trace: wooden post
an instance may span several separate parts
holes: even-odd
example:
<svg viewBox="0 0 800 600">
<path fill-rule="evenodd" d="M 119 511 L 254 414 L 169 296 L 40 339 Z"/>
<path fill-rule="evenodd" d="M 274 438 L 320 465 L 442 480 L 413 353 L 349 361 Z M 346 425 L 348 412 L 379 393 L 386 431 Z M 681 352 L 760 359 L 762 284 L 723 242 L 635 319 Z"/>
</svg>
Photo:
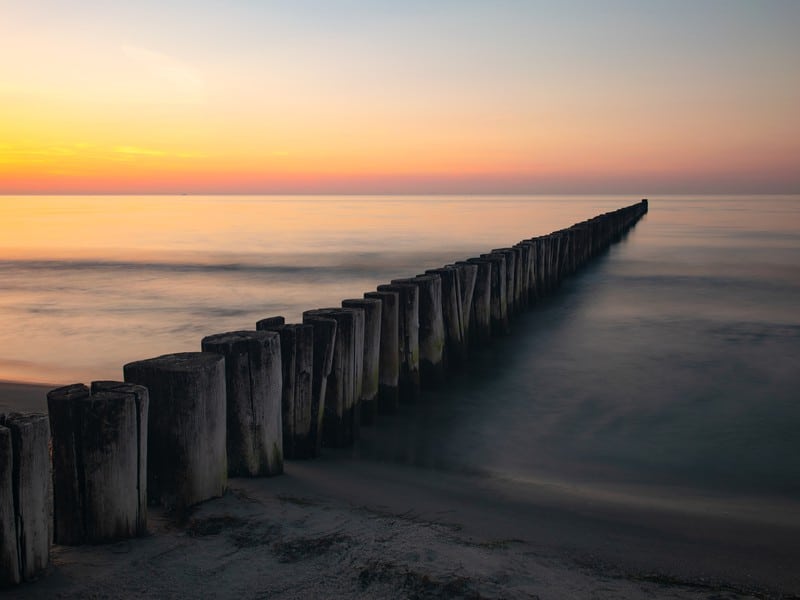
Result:
<svg viewBox="0 0 800 600">
<path fill-rule="evenodd" d="M 522 300 L 523 292 L 523 275 L 522 252 L 521 248 L 515 246 L 509 249 L 514 253 L 514 299 L 515 311 L 518 315 L 524 308 Z"/>
<path fill-rule="evenodd" d="M 382 303 L 380 299 L 365 298 L 363 299 L 349 299 L 342 301 L 343 308 L 363 309 L 364 317 L 364 334 L 362 362 L 362 384 L 360 400 L 360 417 L 362 425 L 374 424 L 378 413 L 378 398 L 379 394 Z"/>
<path fill-rule="evenodd" d="M 553 287 L 552 268 L 552 258 L 553 252 L 552 235 L 547 235 L 540 238 L 543 249 L 540 259 L 542 263 L 542 268 L 541 268 L 543 284 L 543 290 L 545 295 L 549 295 L 552 291 Z"/>
<path fill-rule="evenodd" d="M 256 329 L 260 331 L 270 331 L 278 336 L 278 342 L 280 358 L 281 387 L 280 402 L 282 451 L 284 458 L 293 458 L 295 442 L 296 395 L 297 357 L 296 333 L 293 327 L 285 324 L 284 316 L 261 319 L 256 324 Z"/>
<path fill-rule="evenodd" d="M 282 373 L 282 399 L 281 408 L 282 414 L 283 452 L 285 458 L 309 458 L 316 454 L 310 439 L 313 408 L 312 390 L 314 349 L 313 326 L 309 324 L 285 324 L 284 317 L 273 317 L 257 321 L 256 330 L 276 332 L 280 337 Z"/>
<path fill-rule="evenodd" d="M 467 355 L 467 341 L 465 335 L 464 317 L 462 313 L 463 306 L 459 275 L 459 270 L 454 266 L 447 266 L 442 268 L 428 270 L 427 273 L 437 275 L 441 278 L 442 298 L 441 302 L 445 336 L 444 357 L 443 363 L 450 369 L 456 368 L 465 365 Z"/>
<path fill-rule="evenodd" d="M 361 308 L 343 307 L 342 310 L 353 312 L 354 325 L 352 365 L 353 365 L 352 383 L 353 387 L 352 421 L 351 425 L 352 429 L 352 439 L 354 441 L 360 438 L 361 413 L 361 405 L 363 385 L 364 357 L 365 331 L 365 311 Z"/>
<path fill-rule="evenodd" d="M 313 350 L 313 362 L 311 405 L 309 457 L 318 456 L 321 451 L 323 436 L 323 421 L 325 412 L 327 383 L 332 368 L 337 328 L 337 323 L 335 319 L 329 317 L 313 315 L 314 311 L 305 311 L 303 315 L 303 323 L 312 326 Z"/>
<path fill-rule="evenodd" d="M 517 283 L 516 279 L 517 273 L 517 253 L 511 248 L 492 249 L 492 254 L 505 256 L 506 290 L 505 294 L 508 318 L 510 318 L 518 312 L 517 297 Z"/>
<path fill-rule="evenodd" d="M 5 415 L 0 413 L 0 588 L 9 585 L 19 583 L 21 579 L 18 549 L 18 539 L 16 525 L 16 516 L 14 492 L 14 480 L 13 475 L 14 457 L 11 431 L 5 425 Z"/>
<path fill-rule="evenodd" d="M 517 254 L 517 277 L 516 275 L 518 311 L 525 311 L 528 307 L 528 296 L 529 292 L 528 269 L 529 249 L 521 241 L 513 246 L 513 248 Z"/>
<path fill-rule="evenodd" d="M 322 432 L 324 445 L 330 447 L 346 447 L 354 442 L 354 413 L 356 388 L 354 383 L 355 371 L 354 361 L 357 311 L 351 309 L 335 308 L 326 308 L 306 311 L 303 318 L 326 317 L 336 320 L 336 329 L 330 374 L 327 378 L 326 386 Z"/>
<path fill-rule="evenodd" d="M 399 380 L 400 402 L 414 403 L 418 401 L 420 392 L 419 357 L 419 291 L 416 285 L 410 284 L 385 284 L 378 286 L 377 291 L 386 291 L 397 292 L 400 298 L 399 313 L 399 333 L 401 356 Z"/>
<path fill-rule="evenodd" d="M 148 392 L 143 386 L 113 381 L 93 382 L 91 390 L 83 384 L 75 384 L 51 390 L 47 395 L 52 445 L 54 506 L 54 542 L 64 545 L 99 543 L 145 535 L 147 527 L 147 484 L 146 480 Z"/>
<path fill-rule="evenodd" d="M 508 285 L 506 271 L 506 258 L 504 254 L 498 253 L 482 254 L 481 257 L 492 262 L 491 278 L 491 311 L 492 333 L 495 335 L 506 335 L 510 332 L 508 315 L 507 296 Z"/>
<path fill-rule="evenodd" d="M 535 247 L 535 276 L 536 298 L 539 299 L 543 298 L 547 295 L 545 275 L 545 267 L 546 263 L 545 256 L 546 252 L 544 236 L 539 236 L 531 239 Z"/>
<path fill-rule="evenodd" d="M 315 454 L 313 441 L 311 436 L 314 413 L 312 392 L 313 388 L 314 356 L 314 329 L 312 325 L 298 324 L 295 327 L 296 358 L 294 439 L 292 451 L 292 458 L 312 458 Z"/>
<path fill-rule="evenodd" d="M 248 477 L 276 475 L 283 472 L 283 434 L 281 423 L 282 362 L 280 341 L 277 333 L 270 331 L 234 331 L 208 336 L 202 339 L 201 347 L 204 352 L 220 354 L 225 358 L 226 427 L 227 437 L 226 447 L 228 476 L 243 476 Z"/>
<path fill-rule="evenodd" d="M 560 283 L 570 274 L 571 256 L 570 254 L 571 250 L 570 234 L 568 229 L 565 229 L 558 232 L 560 244 L 559 260 L 560 260 L 559 268 L 560 278 Z"/>
<path fill-rule="evenodd" d="M 461 296 L 461 312 L 463 335 L 464 342 L 467 349 L 472 342 L 473 312 L 473 302 L 478 272 L 478 265 L 464 261 L 459 261 L 454 265 L 458 272 L 459 288 Z"/>
<path fill-rule="evenodd" d="M 51 536 L 52 508 L 50 459 L 48 449 L 50 433 L 47 415 L 13 413 L 0 418 L 0 464 L 5 474 L 0 476 L 0 482 L 4 482 L 0 489 L 0 514 L 4 515 L 0 535 L 3 545 L 0 549 L 0 583 L 16 583 L 35 579 L 48 565 Z M 9 511 L 12 517 L 13 526 L 8 523 Z M 10 478 L 10 495 L 8 484 Z"/>
<path fill-rule="evenodd" d="M 378 410 L 379 414 L 390 414 L 396 412 L 399 406 L 399 386 L 400 363 L 399 310 L 400 296 L 398 292 L 383 291 L 385 292 L 371 292 L 363 294 L 365 298 L 379 300 L 381 304 L 380 341 L 378 376 L 379 380 Z"/>
<path fill-rule="evenodd" d="M 492 260 L 480 258 L 470 258 L 467 262 L 477 267 L 474 291 L 472 300 L 471 321 L 471 341 L 477 345 L 483 345 L 491 339 L 492 332 L 492 290 L 493 272 L 495 268 Z"/>
<path fill-rule="evenodd" d="M 535 302 L 537 293 L 536 288 L 536 274 L 535 270 L 536 260 L 536 246 L 533 240 L 524 240 L 516 244 L 521 248 L 523 255 L 523 267 L 524 271 L 523 276 L 524 285 L 523 300 L 523 304 L 528 307 L 532 306 Z"/>
<path fill-rule="evenodd" d="M 419 295 L 419 351 L 420 381 L 423 388 L 435 388 L 444 381 L 445 367 L 443 359 L 445 339 L 442 309 L 442 299 L 441 278 L 437 275 L 422 275 L 412 278 L 392 280 L 392 284 L 412 284 L 417 286 Z"/>
<path fill-rule="evenodd" d="M 509 249 L 493 249 L 490 254 L 497 256 L 501 256 L 504 258 L 505 288 L 505 301 L 507 314 L 509 320 L 513 317 L 515 312 L 514 299 L 514 284 L 515 266 L 514 262 L 515 258 Z"/>
<path fill-rule="evenodd" d="M 223 494 L 227 484 L 225 370 L 224 357 L 215 353 L 192 352 L 165 355 L 150 359 L 129 363 L 124 366 L 125 381 L 148 387 L 150 398 L 148 429 L 148 496 L 151 503 L 159 503 L 169 508 L 183 508 Z"/>
</svg>

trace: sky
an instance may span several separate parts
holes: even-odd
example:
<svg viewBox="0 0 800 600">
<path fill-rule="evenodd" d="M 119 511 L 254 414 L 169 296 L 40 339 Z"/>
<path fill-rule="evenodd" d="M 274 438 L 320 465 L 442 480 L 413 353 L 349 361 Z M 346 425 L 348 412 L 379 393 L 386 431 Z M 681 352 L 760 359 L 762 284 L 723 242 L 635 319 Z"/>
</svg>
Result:
<svg viewBox="0 0 800 600">
<path fill-rule="evenodd" d="M 800 1 L 738 0 L 597 1 L 475 0 L 275 0 L 136 0 L 0 0 L 0 193 L 800 193 Z"/>
</svg>

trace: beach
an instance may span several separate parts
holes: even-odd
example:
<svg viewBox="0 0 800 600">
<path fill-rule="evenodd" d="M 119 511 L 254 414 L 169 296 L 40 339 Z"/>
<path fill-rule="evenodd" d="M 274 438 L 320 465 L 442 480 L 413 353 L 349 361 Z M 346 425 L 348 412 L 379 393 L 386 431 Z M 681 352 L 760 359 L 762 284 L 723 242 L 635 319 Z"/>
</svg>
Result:
<svg viewBox="0 0 800 600">
<path fill-rule="evenodd" d="M 299 2 L 63 2 L 6 2 L 0 21 L 0 558 L 0 599 L 386 598 L 800 600 L 800 69 L 800 1 L 492 2 L 303 1 Z"/>
<path fill-rule="evenodd" d="M 326 449 L 318 461 L 288 461 L 282 477 L 231 480 L 226 496 L 200 504 L 190 514 L 168 515 L 151 508 L 148 537 L 103 546 L 53 549 L 51 567 L 38 581 L 5 591 L 9 597 L 294 597 L 791 598 L 800 594 L 796 564 L 800 565 L 796 388 L 800 344 L 797 210 L 797 197 L 674 197 L 651 200 L 651 212 L 621 241 L 512 322 L 512 333 L 473 351 L 468 369 L 456 371 L 446 384 L 361 431 L 361 439 L 349 450 Z M 178 220 L 127 248 L 55 249 L 52 238 L 36 241 L 0 263 L 7 284 L 0 296 L 6 352 L 0 357 L 5 382 L 0 383 L 0 411 L 44 411 L 46 391 L 57 385 L 120 377 L 122 363 L 166 352 L 196 350 L 203 335 L 253 327 L 257 319 L 280 313 L 295 321 L 303 310 L 359 296 L 381 283 L 555 229 L 626 202 L 615 197 L 562 198 L 514 197 L 494 203 L 477 198 L 315 198 L 295 200 L 253 197 L 161 200 L 86 199 L 83 213 L 62 220 L 58 199 L 37 199 L 42 228 L 98 227 L 97 219 L 125 228 L 130 210 L 171 214 Z M 282 209 L 281 231 L 310 211 L 320 215 L 302 246 L 314 251 L 293 256 L 279 251 L 286 239 L 259 238 L 264 215 Z M 187 210 L 216 215 L 225 206 L 226 226 L 183 230 L 176 224 Z M 235 251 L 242 237 L 254 241 L 247 255 Z M 483 214 L 493 214 L 492 229 L 482 228 Z M 409 229 L 421 214 L 426 227 Z M 443 228 L 461 217 L 458 228 Z"/>
<path fill-rule="evenodd" d="M 329 450 L 320 460 L 287 462 L 284 476 L 262 479 L 231 479 L 226 496 L 200 504 L 184 514 L 168 514 L 158 508 L 150 508 L 149 536 L 100 546 L 53 546 L 50 568 L 39 580 L 3 592 L 8 598 L 144 598 L 297 598 L 320 597 L 361 598 L 794 598 L 799 594 L 800 523 L 795 504 L 777 505 L 770 511 L 748 509 L 747 498 L 671 503 L 663 495 L 591 490 L 552 481 L 518 483 L 361 458 L 355 450 Z M 1 383 L 0 395 L 32 410 L 40 408 L 47 387 Z M 365 430 L 364 444 L 375 443 L 383 432 Z"/>
</svg>

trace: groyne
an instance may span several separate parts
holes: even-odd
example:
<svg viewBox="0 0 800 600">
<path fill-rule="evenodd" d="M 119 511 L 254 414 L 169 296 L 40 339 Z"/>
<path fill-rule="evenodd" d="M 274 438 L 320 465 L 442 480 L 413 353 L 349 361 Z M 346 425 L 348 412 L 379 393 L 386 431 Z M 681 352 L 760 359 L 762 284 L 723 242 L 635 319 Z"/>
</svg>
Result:
<svg viewBox="0 0 800 600">
<path fill-rule="evenodd" d="M 280 476 L 286 459 L 313 459 L 326 447 L 347 447 L 359 438 L 360 429 L 390 416 L 403 403 L 426 402 L 426 390 L 445 385 L 469 365 L 471 355 L 494 337 L 512 334 L 515 317 L 558 288 L 561 282 L 622 237 L 649 209 L 646 200 L 581 222 L 570 227 L 376 286 L 359 298 L 343 299 L 341 306 L 306 310 L 301 323 L 287 324 L 282 316 L 264 316 L 251 330 L 216 333 L 203 338 L 198 351 L 165 355 L 126 364 L 123 382 L 95 381 L 88 387 L 79 383 L 53 390 L 48 395 L 49 414 L 0 415 L 0 586 L 37 578 L 46 567 L 51 543 L 70 545 L 105 542 L 144 535 L 147 531 L 147 503 L 179 510 L 225 493 L 228 476 L 249 477 Z"/>
</svg>

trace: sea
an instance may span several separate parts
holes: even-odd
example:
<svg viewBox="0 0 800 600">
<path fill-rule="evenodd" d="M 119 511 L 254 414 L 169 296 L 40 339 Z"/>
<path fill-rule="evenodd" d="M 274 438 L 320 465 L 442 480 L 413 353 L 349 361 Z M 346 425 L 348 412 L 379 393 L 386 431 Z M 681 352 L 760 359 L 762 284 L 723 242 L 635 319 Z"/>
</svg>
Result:
<svg viewBox="0 0 800 600">
<path fill-rule="evenodd" d="M 511 334 L 474 351 L 470 367 L 411 407 L 369 429 L 352 453 L 358 460 L 401 463 L 414 468 L 510 482 L 565 486 L 632 503 L 648 502 L 669 507 L 716 502 L 746 513 L 777 514 L 767 507 L 780 506 L 785 520 L 800 522 L 800 196 L 686 196 L 650 196 L 648 214 L 617 244 L 569 279 L 552 295 L 513 320 Z M 512 244 L 641 200 L 626 195 L 580 196 L 2 196 L 0 204 L 0 380 L 58 385 L 121 377 L 124 363 L 167 353 L 198 350 L 205 335 L 254 327 L 258 319 L 279 315 L 296 322 L 305 309 L 339 305 L 343 298 L 357 298 L 384 282 Z"/>
</svg>

